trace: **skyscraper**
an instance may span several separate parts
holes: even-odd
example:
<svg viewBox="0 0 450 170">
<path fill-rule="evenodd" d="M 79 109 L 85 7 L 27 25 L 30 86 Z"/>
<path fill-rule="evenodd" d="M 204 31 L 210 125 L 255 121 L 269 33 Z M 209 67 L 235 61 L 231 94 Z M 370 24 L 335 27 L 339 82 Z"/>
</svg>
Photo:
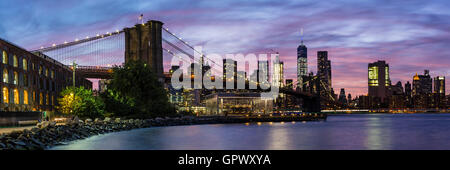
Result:
<svg viewBox="0 0 450 170">
<path fill-rule="evenodd" d="M 390 95 L 389 89 L 391 85 L 391 83 L 389 73 L 389 65 L 384 61 L 378 61 L 373 63 L 369 63 L 368 68 L 368 78 L 369 96 L 376 97 L 380 98 L 383 102 L 385 100 L 384 99 Z"/>
<path fill-rule="evenodd" d="M 230 59 L 223 59 L 223 77 L 224 87 L 227 89 L 232 89 L 236 88 L 237 84 L 237 61 Z M 233 88 L 225 86 L 227 82 L 233 82 L 234 86 Z M 230 77 L 227 77 L 227 74 L 229 74 Z M 231 75 L 233 76 L 230 76 Z"/>
<path fill-rule="evenodd" d="M 434 78 L 434 93 L 439 94 L 444 94 L 445 96 L 445 77 L 443 76 L 438 76 Z"/>
<path fill-rule="evenodd" d="M 431 94 L 432 92 L 432 79 L 429 73 L 429 70 L 424 70 L 424 75 L 418 75 L 417 72 L 413 79 L 413 96 L 420 95 L 424 95 Z"/>
<path fill-rule="evenodd" d="M 317 63 L 318 68 L 317 71 L 317 75 L 320 81 L 321 81 L 320 90 L 321 95 L 327 96 L 331 91 L 332 85 L 332 81 L 331 62 L 332 61 L 328 60 L 328 52 L 326 51 L 318 51 L 317 55 L 318 59 L 317 58 L 318 65 Z M 322 84 L 323 82 L 323 86 Z"/>
<path fill-rule="evenodd" d="M 341 88 L 338 101 L 342 103 L 347 103 L 347 97 L 345 93 L 345 89 L 343 88 Z"/>
<path fill-rule="evenodd" d="M 269 62 L 267 61 L 258 61 L 257 77 L 257 81 L 261 87 L 262 85 L 266 87 L 269 87 L 270 84 L 266 84 L 269 82 Z M 268 82 L 263 82 L 266 81 Z"/>
<path fill-rule="evenodd" d="M 405 84 L 405 94 L 407 97 L 411 97 L 412 93 L 412 87 L 409 81 Z"/>
<path fill-rule="evenodd" d="M 298 87 L 302 88 L 303 81 L 303 77 L 301 76 L 307 76 L 308 72 L 307 53 L 307 48 L 303 43 L 303 39 L 302 39 L 300 44 L 297 49 L 297 83 Z"/>
</svg>

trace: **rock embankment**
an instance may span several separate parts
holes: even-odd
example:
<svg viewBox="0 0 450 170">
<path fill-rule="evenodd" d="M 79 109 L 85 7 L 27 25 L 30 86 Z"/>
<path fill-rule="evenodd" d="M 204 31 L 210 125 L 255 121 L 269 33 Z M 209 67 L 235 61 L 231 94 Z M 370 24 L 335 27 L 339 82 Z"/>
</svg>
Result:
<svg viewBox="0 0 450 170">
<path fill-rule="evenodd" d="M 47 122 L 38 123 L 36 127 L 30 130 L 16 131 L 6 134 L 0 135 L 0 150 L 41 150 L 46 149 L 52 146 L 64 144 L 71 141 L 81 139 L 100 134 L 142 128 L 146 128 L 156 126 L 167 126 L 184 125 L 207 124 L 234 123 L 259 122 L 264 122 L 271 121 L 275 122 L 284 121 L 309 121 L 322 120 L 326 119 L 326 115 L 318 114 L 313 115 L 286 117 L 232 117 L 198 117 L 158 118 L 141 120 L 143 119 L 134 119 L 122 120 L 119 118 L 114 119 L 108 118 L 91 120 L 90 118 L 83 121 L 78 119 L 71 120 L 62 125 L 57 125 L 56 122 Z"/>
</svg>

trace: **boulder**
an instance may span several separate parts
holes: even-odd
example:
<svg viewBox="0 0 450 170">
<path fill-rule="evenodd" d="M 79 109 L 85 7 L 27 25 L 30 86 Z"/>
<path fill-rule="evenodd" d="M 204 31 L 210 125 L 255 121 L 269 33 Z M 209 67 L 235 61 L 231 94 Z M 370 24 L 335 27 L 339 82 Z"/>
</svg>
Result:
<svg viewBox="0 0 450 170">
<path fill-rule="evenodd" d="M 49 126 L 56 126 L 56 122 L 54 121 L 50 121 L 49 124 Z"/>
<path fill-rule="evenodd" d="M 88 123 L 92 123 L 92 119 L 86 119 L 85 121 L 86 125 Z"/>
<path fill-rule="evenodd" d="M 115 121 L 115 123 L 121 123 L 121 119 L 120 118 L 116 118 Z"/>
<path fill-rule="evenodd" d="M 128 123 L 133 124 L 134 122 L 134 120 L 133 119 L 129 119 L 128 122 Z"/>
<path fill-rule="evenodd" d="M 49 126 L 50 124 L 50 122 L 48 121 L 44 121 L 42 122 L 37 124 L 37 127 L 43 129 L 41 128 L 45 128 Z"/>
<path fill-rule="evenodd" d="M 101 123 L 103 121 L 101 119 L 97 118 L 93 121 L 96 123 Z"/>
<path fill-rule="evenodd" d="M 104 119 L 104 122 L 111 122 L 111 118 L 107 117 Z"/>
</svg>

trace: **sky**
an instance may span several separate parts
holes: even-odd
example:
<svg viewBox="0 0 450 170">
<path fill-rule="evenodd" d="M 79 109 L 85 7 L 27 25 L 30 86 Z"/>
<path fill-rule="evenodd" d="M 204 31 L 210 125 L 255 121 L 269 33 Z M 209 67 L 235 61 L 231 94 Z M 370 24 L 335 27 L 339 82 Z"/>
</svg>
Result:
<svg viewBox="0 0 450 170">
<path fill-rule="evenodd" d="M 444 0 L 427 1 L 419 0 L 398 1 L 378 0 L 357 1 L 347 0 L 319 1 L 315 0 L 293 1 L 287 0 L 279 1 L 257 0 L 247 1 L 229 0 L 225 1 L 209 0 L 121 0 L 114 1 L 100 0 L 67 0 L 61 1 L 41 0 L 37 1 L 25 0 L 1 0 L 0 5 L 0 37 L 30 50 L 80 38 L 113 31 L 136 24 L 139 15 L 144 13 L 144 19 L 161 20 L 165 26 L 191 44 L 203 46 L 204 53 L 216 53 L 224 55 L 230 53 L 269 53 L 271 49 L 279 52 L 281 60 L 285 62 L 285 78 L 296 78 L 296 49 L 300 43 L 300 28 L 304 30 L 304 42 L 308 49 L 308 58 L 309 70 L 316 73 L 317 51 L 326 50 L 332 63 L 332 81 L 336 94 L 342 88 L 354 96 L 367 94 L 367 64 L 379 60 L 384 60 L 390 65 L 391 79 L 393 83 L 411 81 L 416 73 L 423 74 L 423 70 L 429 69 L 432 76 L 447 76 L 446 84 L 450 85 L 450 1 Z M 446 93 L 450 93 L 449 86 Z"/>
</svg>

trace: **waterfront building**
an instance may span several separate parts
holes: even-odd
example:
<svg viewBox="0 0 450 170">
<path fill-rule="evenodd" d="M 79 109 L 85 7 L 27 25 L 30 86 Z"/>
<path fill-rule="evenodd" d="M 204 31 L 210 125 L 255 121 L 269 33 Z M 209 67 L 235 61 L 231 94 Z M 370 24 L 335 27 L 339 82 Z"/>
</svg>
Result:
<svg viewBox="0 0 450 170">
<path fill-rule="evenodd" d="M 303 40 L 301 40 L 301 44 L 298 46 L 297 51 L 297 86 L 301 88 L 303 87 L 302 85 L 304 81 L 303 80 L 303 76 L 307 76 L 308 72 L 308 68 L 307 51 L 307 47 L 303 44 Z"/>
<path fill-rule="evenodd" d="M 2 89 L 0 94 L 1 96 L 0 111 L 54 111 L 56 106 L 58 105 L 57 99 L 61 91 L 67 87 L 73 85 L 72 72 L 72 68 L 61 63 L 41 53 L 32 53 L 20 47 L 2 39 L 0 39 L 0 55 L 2 56 L 0 66 L 0 70 L 2 70 L 2 80 L 0 83 Z M 89 89 L 92 89 L 92 83 L 77 73 L 75 76 L 77 87 L 82 86 Z"/>
<path fill-rule="evenodd" d="M 389 74 L 389 65 L 384 61 L 376 61 L 378 62 L 370 63 L 368 65 L 368 86 L 369 96 L 374 97 L 380 98 L 382 102 L 388 97 L 390 96 L 390 92 L 389 89 L 391 85 L 391 82 Z"/>
<path fill-rule="evenodd" d="M 268 99 L 262 98 L 260 93 L 223 93 L 219 92 L 221 93 L 216 93 L 206 96 L 206 115 L 224 116 L 241 115 L 268 115 L 272 113 L 273 107 L 273 100 L 269 98 Z"/>
</svg>

